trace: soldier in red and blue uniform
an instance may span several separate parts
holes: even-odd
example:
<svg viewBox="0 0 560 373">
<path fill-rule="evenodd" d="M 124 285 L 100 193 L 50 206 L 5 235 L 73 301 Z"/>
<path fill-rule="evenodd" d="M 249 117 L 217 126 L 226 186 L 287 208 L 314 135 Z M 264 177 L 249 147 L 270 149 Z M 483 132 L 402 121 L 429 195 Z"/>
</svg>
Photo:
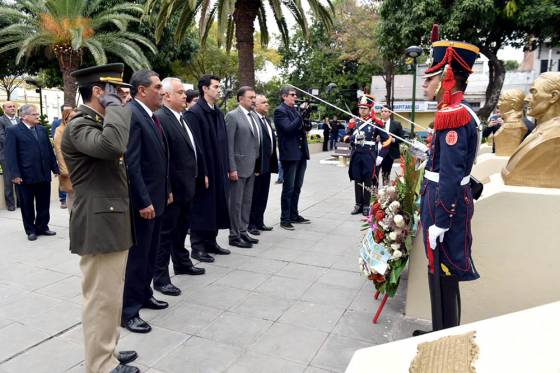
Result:
<svg viewBox="0 0 560 373">
<path fill-rule="evenodd" d="M 432 313 L 433 331 L 460 325 L 460 305 L 459 282 L 475 280 L 480 278 L 471 256 L 472 235 L 471 230 L 471 221 L 474 209 L 473 197 L 470 185 L 470 175 L 477 153 L 479 139 L 478 128 L 478 119 L 463 97 L 468 77 L 472 72 L 472 67 L 479 54 L 479 49 L 474 45 L 462 42 L 446 41 L 432 41 L 433 65 L 425 71 L 424 92 L 427 100 L 437 100 L 438 106 L 434 122 L 434 131 L 424 175 L 424 180 L 421 190 L 421 220 L 426 254 L 429 262 L 428 273 Z M 417 330 L 416 335 L 423 333 Z"/>
<path fill-rule="evenodd" d="M 358 105 L 360 119 L 351 119 L 347 129 L 349 139 L 352 146 L 351 158 L 349 168 L 349 174 L 350 180 L 354 180 L 355 184 L 355 207 L 350 213 L 354 215 L 361 213 L 366 217 L 369 213 L 369 209 L 371 193 L 370 189 L 378 187 L 378 178 L 381 162 L 388 152 L 391 139 L 389 135 L 384 131 L 380 129 L 384 126 L 382 121 L 376 117 L 373 110 L 374 102 L 374 97 L 367 95 L 363 95 Z"/>
</svg>

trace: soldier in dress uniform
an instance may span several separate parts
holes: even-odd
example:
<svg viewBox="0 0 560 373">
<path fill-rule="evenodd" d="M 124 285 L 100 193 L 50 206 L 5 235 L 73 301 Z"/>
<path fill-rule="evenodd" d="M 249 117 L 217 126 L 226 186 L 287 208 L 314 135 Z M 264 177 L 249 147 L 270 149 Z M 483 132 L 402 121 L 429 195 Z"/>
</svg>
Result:
<svg viewBox="0 0 560 373">
<path fill-rule="evenodd" d="M 376 118 L 373 110 L 374 102 L 374 97 L 367 95 L 363 95 L 358 105 L 360 119 L 353 118 L 349 123 L 347 130 L 348 135 L 352 148 L 351 158 L 349 168 L 349 174 L 350 180 L 355 180 L 355 207 L 351 212 L 352 216 L 361 213 L 366 217 L 369 213 L 369 206 L 371 194 L 369 189 L 377 187 L 380 166 L 384 156 L 388 153 L 391 140 L 389 135 L 378 127 L 383 127 L 383 123 L 380 119 Z"/>
<path fill-rule="evenodd" d="M 76 115 L 68 125 L 63 135 L 61 147 L 73 186 L 74 200 L 70 217 L 70 252 L 80 255 L 80 267 L 82 274 L 82 324 L 85 343 L 85 372 L 90 373 L 137 373 L 140 369 L 125 364 L 135 359 L 138 355 L 133 351 L 116 352 L 122 307 L 125 270 L 129 248 L 133 245 L 127 174 L 124 156 L 128 141 L 131 114 L 130 109 L 123 107 L 116 87 L 130 87 L 122 81 L 124 64 L 116 63 L 73 71 L 72 75 L 76 80 L 84 103 L 78 107 Z"/>
<path fill-rule="evenodd" d="M 427 100 L 437 100 L 439 109 L 435 114 L 433 139 L 430 146 L 421 193 L 421 221 L 426 253 L 429 262 L 428 273 L 432 315 L 433 331 L 460 325 L 460 302 L 458 282 L 474 280 L 479 278 L 471 256 L 472 239 L 470 226 L 473 213 L 473 198 L 470 182 L 470 175 L 476 156 L 479 140 L 478 126 L 479 120 L 464 99 L 468 76 L 472 73 L 472 67 L 479 54 L 479 48 L 469 43 L 450 41 L 437 41 L 437 35 L 432 40 L 433 65 L 425 71 L 424 93 Z M 415 335 L 425 333 L 416 330 Z"/>
</svg>

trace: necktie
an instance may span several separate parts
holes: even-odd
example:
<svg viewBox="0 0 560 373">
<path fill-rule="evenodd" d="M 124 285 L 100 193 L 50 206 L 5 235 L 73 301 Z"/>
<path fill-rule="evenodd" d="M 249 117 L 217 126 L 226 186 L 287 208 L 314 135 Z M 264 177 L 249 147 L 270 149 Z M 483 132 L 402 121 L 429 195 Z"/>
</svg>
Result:
<svg viewBox="0 0 560 373">
<path fill-rule="evenodd" d="M 30 129 L 33 135 L 37 141 L 39 141 L 38 134 L 35 126 Z"/>
<path fill-rule="evenodd" d="M 251 114 L 252 113 L 248 113 L 249 119 L 250 117 L 250 122 L 253 128 L 256 133 L 257 139 L 260 146 L 261 139 L 260 141 L 260 133 L 258 129 L 258 127 L 253 118 Z"/>
<path fill-rule="evenodd" d="M 183 129 L 187 134 L 193 148 L 195 155 L 195 159 L 197 158 L 196 145 L 195 145 L 193 136 L 185 122 L 182 116 L 180 118 L 180 122 L 183 128 Z"/>
<path fill-rule="evenodd" d="M 273 144 L 272 131 L 265 117 L 264 116 L 259 118 L 261 122 L 263 127 L 266 128 L 268 134 L 270 138 L 271 144 L 270 154 L 272 155 L 273 154 L 273 150 L 272 145 Z"/>
</svg>

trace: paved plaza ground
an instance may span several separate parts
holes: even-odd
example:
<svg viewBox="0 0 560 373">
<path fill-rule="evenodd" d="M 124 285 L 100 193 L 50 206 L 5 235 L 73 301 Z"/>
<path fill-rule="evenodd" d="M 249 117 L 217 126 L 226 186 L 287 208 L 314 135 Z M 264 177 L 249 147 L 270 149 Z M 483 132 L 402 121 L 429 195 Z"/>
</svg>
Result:
<svg viewBox="0 0 560 373">
<path fill-rule="evenodd" d="M 174 276 L 172 282 L 184 291 L 180 297 L 167 297 L 156 292 L 156 297 L 168 301 L 171 307 L 162 311 L 142 310 L 140 316 L 152 324 L 154 330 L 148 334 L 134 334 L 122 329 L 119 348 L 137 350 L 140 358 L 133 364 L 150 373 L 268 372 L 297 373 L 343 372 L 355 350 L 408 337 L 414 329 L 426 324 L 403 317 L 406 281 L 402 280 L 399 294 L 388 302 L 378 324 L 371 323 L 378 302 L 373 299 L 373 285 L 358 272 L 358 251 L 362 236 L 360 218 L 349 214 L 353 204 L 353 185 L 349 182 L 346 168 L 321 163 L 328 153 L 312 154 L 300 200 L 300 213 L 313 221 L 311 225 L 299 225 L 291 232 L 279 228 L 281 186 L 273 183 L 265 222 L 275 229 L 259 235 L 261 242 L 252 249 L 233 248 L 230 256 L 217 256 L 214 264 L 200 264 L 208 272 L 203 276 Z M 36 242 L 29 242 L 23 231 L 20 214 L 3 210 L 0 217 L 0 373 L 84 372 L 80 305 L 81 299 L 79 257 L 68 252 L 68 211 L 59 209 L 57 201 L 52 201 L 50 228 L 58 232 L 54 237 L 40 236 Z M 220 231 L 219 243 L 227 248 L 227 231 Z"/>
</svg>

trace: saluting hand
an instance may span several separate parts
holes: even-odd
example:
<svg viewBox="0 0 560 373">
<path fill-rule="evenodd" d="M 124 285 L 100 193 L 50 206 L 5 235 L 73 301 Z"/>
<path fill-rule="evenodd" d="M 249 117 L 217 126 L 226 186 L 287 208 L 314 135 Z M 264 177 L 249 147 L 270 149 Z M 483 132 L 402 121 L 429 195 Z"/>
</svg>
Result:
<svg viewBox="0 0 560 373">
<path fill-rule="evenodd" d="M 142 218 L 150 220 L 155 218 L 156 214 L 155 215 L 155 210 L 152 204 L 147 207 L 139 210 L 140 215 Z"/>
</svg>

